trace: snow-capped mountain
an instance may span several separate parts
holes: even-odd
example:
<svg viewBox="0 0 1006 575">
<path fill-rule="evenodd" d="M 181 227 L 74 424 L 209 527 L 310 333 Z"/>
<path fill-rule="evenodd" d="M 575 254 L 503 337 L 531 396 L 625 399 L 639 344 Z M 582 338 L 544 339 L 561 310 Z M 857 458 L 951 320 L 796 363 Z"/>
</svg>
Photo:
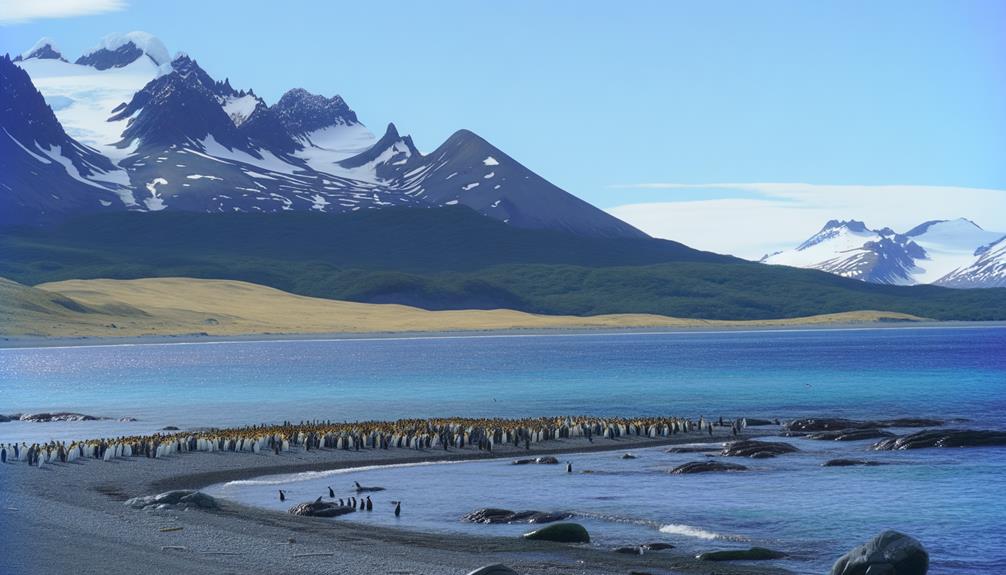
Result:
<svg viewBox="0 0 1006 575">
<path fill-rule="evenodd" d="M 167 49 L 161 41 L 148 33 L 140 32 L 131 32 L 126 34 L 112 34 L 107 36 L 94 48 L 77 59 L 74 64 L 90 66 L 98 70 L 105 70 L 111 68 L 122 68 L 144 57 L 158 67 L 170 61 Z"/>
<path fill-rule="evenodd" d="M 69 64 L 48 40 L 38 43 L 18 63 L 41 93 L 67 134 L 100 153 L 120 178 L 119 203 L 101 208 L 137 210 L 256 211 L 312 210 L 333 213 L 390 206 L 429 207 L 460 204 L 514 226 L 559 229 L 583 235 L 621 237 L 646 237 L 642 232 L 554 186 L 478 136 L 462 129 L 431 153 L 423 155 L 411 139 L 390 125 L 381 138 L 375 137 L 341 96 L 325 97 L 299 89 L 290 90 L 272 107 L 250 89 L 235 89 L 228 80 L 217 81 L 184 53 L 169 61 L 165 45 L 149 34 L 137 32 L 106 37 L 98 47 Z M 2 173 L 0 185 L 20 184 Z M 24 223 L 46 219 L 25 217 Z"/>
<path fill-rule="evenodd" d="M 93 212 L 103 209 L 122 209 L 126 206 L 123 197 L 129 197 L 127 173 L 105 157 L 68 136 L 41 95 L 32 84 L 28 75 L 6 55 L 0 58 L 0 177 L 0 224 L 6 225 L 37 221 L 54 221 L 68 214 Z"/>
<path fill-rule="evenodd" d="M 43 60 L 47 59 L 56 60 L 67 62 L 53 42 L 48 38 L 42 38 L 31 48 L 23 53 L 15 57 L 13 61 L 18 62 L 30 59 L 36 59 Z"/>
<path fill-rule="evenodd" d="M 868 282 L 899 285 L 934 284 L 956 287 L 995 287 L 1005 279 L 996 275 L 1006 268 L 1003 251 L 995 248 L 1002 243 L 1003 233 L 986 231 L 970 220 L 962 218 L 953 220 L 937 220 L 926 222 L 900 235 L 889 228 L 874 230 L 859 221 L 830 221 L 816 234 L 795 249 L 768 255 L 762 258 L 763 263 L 816 269 Z"/>
</svg>

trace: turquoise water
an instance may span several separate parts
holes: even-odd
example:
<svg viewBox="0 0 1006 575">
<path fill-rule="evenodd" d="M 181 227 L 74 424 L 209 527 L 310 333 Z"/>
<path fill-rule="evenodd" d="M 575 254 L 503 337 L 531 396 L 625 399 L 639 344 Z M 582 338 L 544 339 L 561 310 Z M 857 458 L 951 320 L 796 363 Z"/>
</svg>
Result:
<svg viewBox="0 0 1006 575">
<path fill-rule="evenodd" d="M 182 428 L 311 419 L 352 420 L 434 416 L 505 416 L 581 414 L 791 418 L 824 415 L 857 418 L 929 417 L 968 419 L 957 426 L 1006 429 L 1006 328 L 904 329 L 515 336 L 175 344 L 0 350 L 0 413 L 65 410 L 139 421 L 53 424 L 0 423 L 0 442 L 148 432 L 171 424 Z M 567 475 L 554 467 L 485 462 L 362 471 L 352 477 L 282 478 L 298 498 L 313 499 L 326 484 L 344 491 L 353 479 L 389 487 L 380 497 L 406 501 L 402 527 L 512 534 L 520 527 L 461 524 L 459 515 L 483 506 L 570 511 L 581 515 L 602 547 L 664 539 L 691 551 L 752 544 L 781 548 L 794 556 L 782 564 L 800 573 L 821 573 L 841 553 L 885 528 L 898 528 L 921 539 L 933 554 L 934 573 L 1006 573 L 1006 529 L 1003 522 L 1006 464 L 1004 449 L 921 450 L 908 453 L 868 453 L 865 443 L 837 444 L 793 440 L 805 451 L 773 460 L 751 460 L 749 473 L 678 477 L 665 474 L 667 469 L 698 457 L 645 449 L 637 460 L 622 461 L 617 454 L 570 455 L 576 470 L 591 469 L 600 473 Z M 232 486 L 228 496 L 272 506 L 272 484 Z M 844 455 L 867 456 L 893 464 L 866 468 L 820 468 L 825 459 Z M 392 522 L 388 504 L 382 499 L 383 511 L 344 520 Z"/>
</svg>

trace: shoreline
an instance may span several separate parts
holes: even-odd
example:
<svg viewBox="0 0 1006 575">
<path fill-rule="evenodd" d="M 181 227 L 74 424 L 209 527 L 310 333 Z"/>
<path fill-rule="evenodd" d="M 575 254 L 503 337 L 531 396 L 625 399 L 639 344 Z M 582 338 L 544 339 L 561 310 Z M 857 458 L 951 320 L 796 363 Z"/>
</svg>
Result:
<svg viewBox="0 0 1006 575">
<path fill-rule="evenodd" d="M 528 337 L 668 335 L 734 333 L 781 332 L 857 331 L 903 329 L 990 329 L 1006 327 L 1006 321 L 891 321 L 887 322 L 856 322 L 829 324 L 744 325 L 732 326 L 721 325 L 668 327 L 651 327 L 545 328 L 479 329 L 443 331 L 396 331 L 308 333 L 256 333 L 218 336 L 202 334 L 117 336 L 46 337 L 0 335 L 0 349 L 53 349 L 87 347 L 118 347 L 152 345 L 186 345 L 244 343 L 411 340 Z"/>
<path fill-rule="evenodd" d="M 144 564 L 144 573 L 305 573 L 358 572 L 463 574 L 488 563 L 504 563 L 520 573 L 624 574 L 633 570 L 726 575 L 780 575 L 789 572 L 769 565 L 710 564 L 673 550 L 633 557 L 615 553 L 608 549 L 524 541 L 513 537 L 432 533 L 297 516 L 223 502 L 221 511 L 134 511 L 121 504 L 127 498 L 183 488 L 202 488 L 214 483 L 273 474 L 443 460 L 460 461 L 520 456 L 626 450 L 686 443 L 721 443 L 730 439 L 726 430 L 717 428 L 715 437 L 693 433 L 651 440 L 638 438 L 598 439 L 592 444 L 580 438 L 544 441 L 528 450 L 507 445 L 489 453 L 466 449 L 414 451 L 410 449 L 347 451 L 328 449 L 271 454 L 200 452 L 155 459 L 130 459 L 105 462 L 92 460 L 47 466 L 45 470 L 19 465 L 1 467 L 6 487 L 0 495 L 0 520 L 18 526 L 8 559 L 15 572 L 36 573 L 60 571 L 97 572 L 86 567 L 96 554 L 107 558 L 100 567 L 102 573 L 133 573 L 137 564 Z M 68 545 L 66 541 L 85 537 L 88 544 Z M 759 434 L 749 429 L 745 439 Z"/>
</svg>

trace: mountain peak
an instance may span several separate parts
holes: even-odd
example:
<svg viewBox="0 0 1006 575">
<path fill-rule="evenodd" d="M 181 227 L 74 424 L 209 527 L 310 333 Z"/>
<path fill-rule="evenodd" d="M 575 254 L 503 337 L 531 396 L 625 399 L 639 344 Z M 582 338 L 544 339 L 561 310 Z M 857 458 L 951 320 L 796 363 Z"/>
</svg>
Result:
<svg viewBox="0 0 1006 575">
<path fill-rule="evenodd" d="M 281 122 L 292 135 L 299 136 L 324 128 L 336 125 L 354 125 L 359 124 L 355 111 L 351 110 L 343 98 L 338 95 L 329 98 L 319 95 L 313 94 L 302 88 L 295 88 L 286 92 L 275 105 L 274 108 Z"/>
<path fill-rule="evenodd" d="M 44 37 L 36 42 L 31 48 L 14 59 L 15 62 L 31 59 L 53 59 L 65 62 L 67 61 L 51 39 Z"/>
<path fill-rule="evenodd" d="M 864 222 L 855 219 L 847 220 L 840 220 L 834 219 L 828 221 L 822 229 L 821 232 L 823 232 L 834 229 L 845 228 L 855 232 L 865 232 L 869 231 Z"/>
<path fill-rule="evenodd" d="M 160 66 L 169 62 L 170 58 L 168 51 L 162 42 L 154 36 L 145 32 L 136 31 L 123 34 L 110 34 L 104 37 L 99 44 L 76 60 L 76 64 L 91 66 L 99 70 L 124 67 L 145 56 L 156 66 Z"/>
</svg>

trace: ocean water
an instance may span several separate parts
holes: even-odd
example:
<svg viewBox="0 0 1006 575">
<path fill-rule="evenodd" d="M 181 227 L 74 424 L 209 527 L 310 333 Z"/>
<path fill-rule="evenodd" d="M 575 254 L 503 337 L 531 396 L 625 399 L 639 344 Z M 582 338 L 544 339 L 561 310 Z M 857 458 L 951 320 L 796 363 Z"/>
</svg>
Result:
<svg viewBox="0 0 1006 575">
<path fill-rule="evenodd" d="M 967 420 L 953 425 L 1006 430 L 1006 327 L 719 332 L 586 334 L 130 345 L 68 348 L 0 349 L 0 412 L 73 411 L 114 418 L 133 417 L 137 422 L 0 423 L 0 442 L 149 432 L 170 424 L 185 428 L 313 419 L 354 420 L 436 416 L 512 416 L 573 414 L 791 418 L 814 415 L 859 418 L 932 417 Z M 664 540 L 691 551 L 755 544 L 778 548 L 793 555 L 781 563 L 799 573 L 822 573 L 838 555 L 885 528 L 895 528 L 920 538 L 931 552 L 936 573 L 1006 573 L 1006 524 L 1002 520 L 1006 489 L 1006 450 L 997 448 L 870 453 L 867 442 L 837 443 L 792 439 L 803 451 L 771 460 L 748 461 L 750 472 L 672 477 L 666 470 L 702 456 L 668 454 L 659 449 L 639 451 L 637 460 L 621 460 L 618 453 L 571 455 L 574 469 L 597 472 L 565 474 L 561 466 L 511 466 L 505 461 L 431 465 L 255 480 L 261 482 L 216 487 L 220 493 L 252 504 L 274 506 L 277 481 L 286 485 L 295 500 L 312 500 L 332 485 L 343 497 L 354 480 L 389 488 L 375 497 L 379 510 L 338 520 L 395 523 L 407 528 L 517 534 L 521 526 L 467 525 L 458 520 L 464 513 L 485 506 L 571 511 L 590 528 L 599 547 Z M 823 460 L 841 456 L 871 457 L 891 464 L 875 467 L 821 468 Z M 403 500 L 403 517 L 395 521 L 387 500 Z"/>
</svg>

